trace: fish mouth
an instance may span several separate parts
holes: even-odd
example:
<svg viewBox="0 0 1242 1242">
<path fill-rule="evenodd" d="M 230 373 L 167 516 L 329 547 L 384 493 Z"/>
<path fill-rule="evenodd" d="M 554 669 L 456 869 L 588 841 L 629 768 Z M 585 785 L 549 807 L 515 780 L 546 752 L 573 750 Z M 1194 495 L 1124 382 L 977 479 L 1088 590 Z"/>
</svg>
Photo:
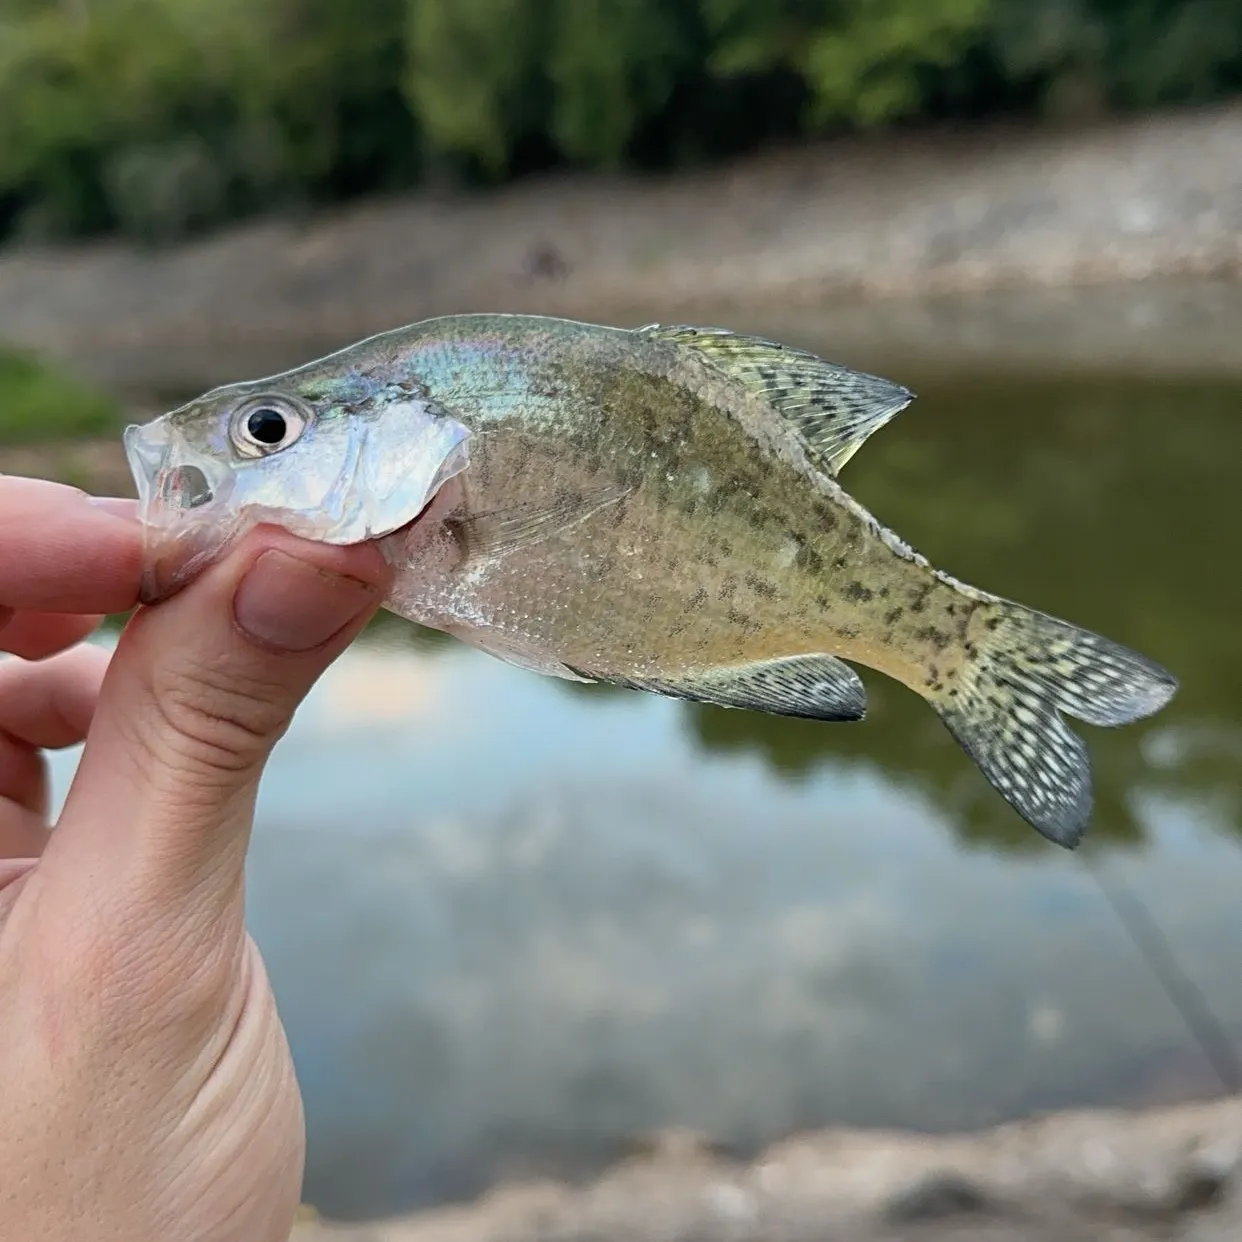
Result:
<svg viewBox="0 0 1242 1242">
<path fill-rule="evenodd" d="M 143 567 L 138 600 L 148 606 L 173 596 L 222 554 L 238 531 L 239 522 L 226 503 L 233 489 L 230 472 L 208 458 L 194 453 L 175 437 L 166 423 L 160 420 L 144 425 L 127 426 L 123 439 L 126 458 L 139 495 L 139 514 L 143 527 Z"/>
</svg>

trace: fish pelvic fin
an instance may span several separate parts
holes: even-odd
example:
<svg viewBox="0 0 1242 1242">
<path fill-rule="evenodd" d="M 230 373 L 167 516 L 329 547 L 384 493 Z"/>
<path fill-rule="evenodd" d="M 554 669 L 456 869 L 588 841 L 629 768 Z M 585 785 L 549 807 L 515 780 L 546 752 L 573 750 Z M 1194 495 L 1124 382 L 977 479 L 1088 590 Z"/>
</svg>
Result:
<svg viewBox="0 0 1242 1242">
<path fill-rule="evenodd" d="M 637 329 L 637 333 L 691 350 L 760 397 L 790 425 L 817 466 L 835 477 L 864 442 L 914 400 L 912 392 L 894 382 L 826 361 L 809 352 L 758 337 L 733 333 L 719 328 L 653 324 Z"/>
<path fill-rule="evenodd" d="M 1094 806 L 1090 756 L 1082 739 L 1064 722 L 1067 715 L 1097 726 L 1122 726 L 1155 714 L 1174 697 L 1179 683 L 1168 671 L 1142 655 L 1097 634 L 1017 604 L 999 600 L 981 607 L 972 620 L 968 657 L 952 690 L 946 687 L 931 699 L 949 730 L 995 788 L 1021 816 L 1050 841 L 1073 850 L 1086 832 Z"/>
</svg>

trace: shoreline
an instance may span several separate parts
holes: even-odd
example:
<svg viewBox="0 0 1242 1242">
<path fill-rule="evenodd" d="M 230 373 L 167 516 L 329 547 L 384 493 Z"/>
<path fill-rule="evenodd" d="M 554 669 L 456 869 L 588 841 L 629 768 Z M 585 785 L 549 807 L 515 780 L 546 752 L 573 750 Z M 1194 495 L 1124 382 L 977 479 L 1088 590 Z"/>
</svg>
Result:
<svg viewBox="0 0 1242 1242">
<path fill-rule="evenodd" d="M 429 316 L 479 310 L 533 312 L 630 324 L 676 316 L 835 341 L 838 360 L 860 366 L 934 364 L 949 358 L 972 366 L 1019 370 L 1056 364 L 1162 372 L 1242 371 L 1235 330 L 1242 321 L 1242 103 L 1222 107 L 1108 121 L 1073 129 L 1011 123 L 854 137 L 748 157 L 723 166 L 647 178 L 559 174 L 473 196 L 418 195 L 352 204 L 300 220 L 260 219 L 162 251 L 117 241 L 0 251 L 0 338 L 45 351 L 91 378 L 128 393 L 185 392 L 294 365 L 369 335 Z"/>
<path fill-rule="evenodd" d="M 879 1131 L 827 1130 L 778 1142 L 749 1164 L 731 1160 L 694 1135 L 675 1131 L 656 1138 L 591 1184 L 576 1188 L 552 1181 L 498 1187 L 474 1204 L 362 1224 L 332 1224 L 309 1216 L 293 1233 L 291 1242 L 519 1242 L 624 1242 L 657 1237 L 667 1242 L 807 1242 L 810 1238 L 846 1242 L 1104 1242 L 1224 1242 L 1242 1237 L 1242 1098 L 1139 1111 L 1078 1111 L 1013 1122 L 977 1134 L 931 1135 Z"/>
</svg>

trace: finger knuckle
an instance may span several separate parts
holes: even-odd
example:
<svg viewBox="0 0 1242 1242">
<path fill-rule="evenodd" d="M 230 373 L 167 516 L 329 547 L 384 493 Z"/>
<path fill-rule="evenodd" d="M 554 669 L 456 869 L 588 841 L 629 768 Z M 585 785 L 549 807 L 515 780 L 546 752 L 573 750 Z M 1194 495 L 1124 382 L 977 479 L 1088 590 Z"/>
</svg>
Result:
<svg viewBox="0 0 1242 1242">
<path fill-rule="evenodd" d="M 228 668 L 200 665 L 190 668 L 167 668 L 157 677 L 152 698 L 154 713 L 153 730 L 159 747 L 180 761 L 181 765 L 232 773 L 249 768 L 270 749 L 287 725 L 286 693 L 280 684 L 250 677 L 242 678 Z"/>
</svg>

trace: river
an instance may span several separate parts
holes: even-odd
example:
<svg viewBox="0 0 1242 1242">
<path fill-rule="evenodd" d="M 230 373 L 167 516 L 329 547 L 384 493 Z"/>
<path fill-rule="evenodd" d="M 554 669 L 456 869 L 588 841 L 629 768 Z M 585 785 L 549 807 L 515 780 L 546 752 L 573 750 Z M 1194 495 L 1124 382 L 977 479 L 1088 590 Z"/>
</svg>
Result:
<svg viewBox="0 0 1242 1242">
<path fill-rule="evenodd" d="M 838 1123 L 949 1130 L 1056 1107 L 1212 1095 L 1231 1071 L 1204 1035 L 1242 1045 L 1242 573 L 1242 383 L 1040 375 L 1000 377 L 938 369 L 926 376 L 889 367 L 920 399 L 849 464 L 847 486 L 880 517 L 952 574 L 1101 631 L 1162 661 L 1183 681 L 1174 704 L 1151 722 L 1117 731 L 1083 728 L 1096 762 L 1097 808 L 1090 849 L 1074 856 L 1047 846 L 993 793 L 926 706 L 895 684 L 864 674 L 872 706 L 863 724 L 817 726 L 542 679 L 397 621 L 378 625 L 323 678 L 275 755 L 262 793 L 249 875 L 249 915 L 279 997 L 307 1101 L 310 1151 L 305 1198 L 333 1217 L 369 1217 L 472 1195 L 505 1175 L 594 1172 L 636 1135 L 665 1124 L 691 1125 L 744 1151 L 796 1129 Z M 69 751 L 54 766 L 62 792 L 77 756 Z"/>
</svg>

